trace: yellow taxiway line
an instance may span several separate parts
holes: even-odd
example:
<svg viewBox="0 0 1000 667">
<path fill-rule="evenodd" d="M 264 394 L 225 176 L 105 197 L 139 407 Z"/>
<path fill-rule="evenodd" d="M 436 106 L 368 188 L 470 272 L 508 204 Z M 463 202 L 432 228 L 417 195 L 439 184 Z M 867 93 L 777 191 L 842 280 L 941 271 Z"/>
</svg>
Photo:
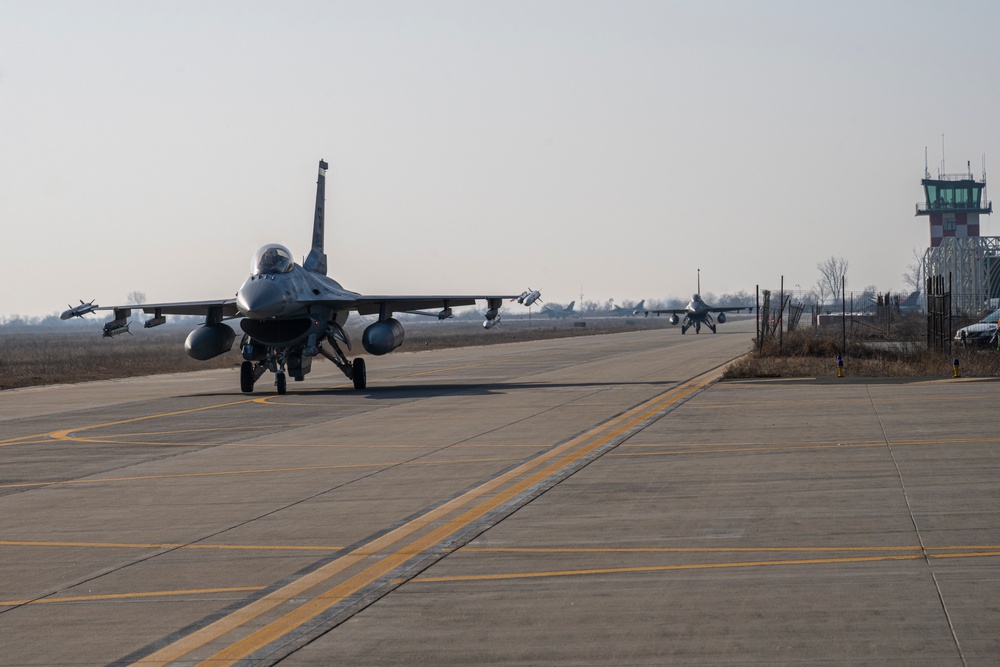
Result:
<svg viewBox="0 0 1000 667">
<path fill-rule="evenodd" d="M 349 596 L 381 579 L 411 559 L 461 531 L 493 511 L 561 472 L 644 423 L 713 383 L 718 378 L 718 370 L 713 370 L 672 388 L 630 409 L 618 416 L 496 477 L 368 543 L 137 661 L 138 665 L 161 665 L 180 659 L 198 648 L 219 640 L 293 598 L 309 597 L 308 601 L 234 642 L 208 658 L 204 663 L 219 667 L 236 662 L 295 630 L 343 601 Z M 305 591 L 329 582 L 338 574 L 363 561 L 370 564 L 355 575 L 307 597 Z M 416 539 L 394 546 L 421 530 L 425 530 L 443 520 L 441 524 Z M 448 515 L 470 505 L 460 516 L 445 520 Z"/>
</svg>

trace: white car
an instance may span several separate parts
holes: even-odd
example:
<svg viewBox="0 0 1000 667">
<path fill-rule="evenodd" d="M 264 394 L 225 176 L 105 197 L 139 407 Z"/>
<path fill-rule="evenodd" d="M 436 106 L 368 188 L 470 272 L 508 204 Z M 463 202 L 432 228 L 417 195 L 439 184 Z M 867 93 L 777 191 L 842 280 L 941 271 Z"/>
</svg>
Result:
<svg viewBox="0 0 1000 667">
<path fill-rule="evenodd" d="M 965 344 L 973 344 L 980 345 L 995 342 L 994 338 L 998 328 L 998 320 L 1000 320 L 1000 309 L 992 312 L 977 323 L 960 328 L 956 333 L 954 339 Z"/>
</svg>

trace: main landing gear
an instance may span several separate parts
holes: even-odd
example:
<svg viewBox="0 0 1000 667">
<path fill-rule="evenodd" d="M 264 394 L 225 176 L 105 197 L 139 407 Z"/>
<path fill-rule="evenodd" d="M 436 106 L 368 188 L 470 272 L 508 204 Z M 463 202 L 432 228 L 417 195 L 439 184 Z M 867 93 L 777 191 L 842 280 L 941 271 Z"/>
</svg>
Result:
<svg viewBox="0 0 1000 667">
<path fill-rule="evenodd" d="M 241 364 L 240 373 L 240 388 L 243 393 L 252 393 L 256 382 L 267 369 L 266 365 L 262 363 L 256 365 L 250 361 L 245 361 Z M 287 381 L 286 374 L 282 371 L 275 372 L 275 382 L 276 392 L 280 395 L 286 394 L 287 390 Z"/>
<path fill-rule="evenodd" d="M 319 347 L 318 352 L 333 363 L 343 372 L 348 379 L 352 380 L 355 390 L 364 390 L 367 385 L 367 381 L 365 360 L 360 357 L 354 359 L 353 362 L 349 362 L 346 356 L 340 348 L 335 339 L 331 336 L 328 340 L 332 348 L 332 352 L 323 347 Z"/>
<path fill-rule="evenodd" d="M 682 326 L 681 331 L 682 334 L 685 334 L 688 329 L 694 327 L 696 334 L 700 334 L 701 322 L 695 320 L 695 322 L 688 324 Z M 716 325 L 706 321 L 705 325 L 711 330 L 713 334 L 717 333 Z"/>
<path fill-rule="evenodd" d="M 240 368 L 240 388 L 243 393 L 252 393 L 256 383 L 265 372 L 269 370 L 275 374 L 275 386 L 277 394 L 284 395 L 287 391 L 287 382 L 285 362 L 285 351 L 269 347 L 266 353 L 259 349 L 259 356 L 253 356 L 256 361 L 244 360 Z M 316 347 L 316 353 L 321 354 L 335 364 L 353 384 L 355 390 L 365 390 L 367 383 L 365 359 L 359 357 L 350 362 L 335 341 L 331 339 L 332 352 L 321 346 Z M 295 380 L 300 380 L 309 369 L 303 362 L 295 362 L 298 351 L 290 352 L 289 371 Z M 245 340 L 244 348 L 248 347 Z"/>
<path fill-rule="evenodd" d="M 240 383 L 241 391 L 245 393 L 252 393 L 256 382 L 267 369 L 266 365 L 262 363 L 255 364 L 251 361 L 244 361 L 241 366 L 240 373 Z"/>
</svg>

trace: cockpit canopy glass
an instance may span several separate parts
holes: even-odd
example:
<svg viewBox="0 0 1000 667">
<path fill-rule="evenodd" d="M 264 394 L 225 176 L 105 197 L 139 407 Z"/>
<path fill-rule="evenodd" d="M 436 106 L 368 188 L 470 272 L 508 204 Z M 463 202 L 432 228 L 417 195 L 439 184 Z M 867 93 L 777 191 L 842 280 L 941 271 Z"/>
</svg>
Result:
<svg viewBox="0 0 1000 667">
<path fill-rule="evenodd" d="M 259 249 L 253 257 L 251 270 L 253 275 L 263 275 L 287 273 L 291 271 L 294 263 L 290 250 L 279 244 L 268 244 Z"/>
</svg>

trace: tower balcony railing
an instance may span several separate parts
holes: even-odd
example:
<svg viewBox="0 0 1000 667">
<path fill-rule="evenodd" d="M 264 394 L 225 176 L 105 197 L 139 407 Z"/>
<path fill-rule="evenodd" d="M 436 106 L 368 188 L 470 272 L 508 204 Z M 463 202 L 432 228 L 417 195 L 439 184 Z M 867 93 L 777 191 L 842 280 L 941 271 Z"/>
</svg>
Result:
<svg viewBox="0 0 1000 667">
<path fill-rule="evenodd" d="M 984 206 L 978 203 L 940 201 L 931 203 L 916 203 L 916 215 L 927 215 L 931 213 L 944 212 L 971 212 L 987 214 L 992 214 L 992 202 L 988 201 Z"/>
</svg>

